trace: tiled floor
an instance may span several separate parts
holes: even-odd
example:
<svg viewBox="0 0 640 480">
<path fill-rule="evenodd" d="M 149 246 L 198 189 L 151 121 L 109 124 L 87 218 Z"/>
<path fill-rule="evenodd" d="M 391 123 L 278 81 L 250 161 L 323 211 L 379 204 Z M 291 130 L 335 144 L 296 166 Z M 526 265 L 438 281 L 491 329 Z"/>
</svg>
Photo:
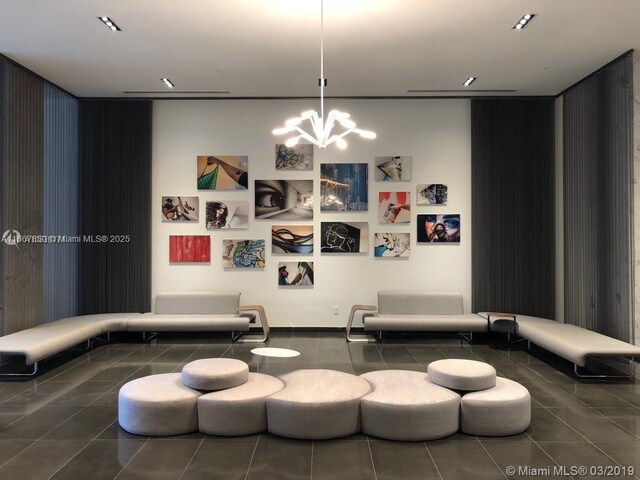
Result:
<svg viewBox="0 0 640 480">
<path fill-rule="evenodd" d="M 249 345 L 230 345 L 228 339 L 200 340 L 162 337 L 151 344 L 120 343 L 102 346 L 76 358 L 63 355 L 44 364 L 51 368 L 32 381 L 0 382 L 0 479 L 14 480 L 61 479 L 184 479 L 375 479 L 610 478 L 603 475 L 545 475 L 522 469 L 568 467 L 614 466 L 633 466 L 638 473 L 620 478 L 640 478 L 640 383 L 633 381 L 603 384 L 578 382 L 566 374 L 571 366 L 550 355 L 495 350 L 486 345 L 461 346 L 457 339 L 399 338 L 380 344 L 347 344 L 340 334 L 273 334 L 269 346 L 293 348 L 302 354 L 295 358 L 254 358 Z M 177 371 L 192 359 L 222 356 L 248 361 L 252 370 L 276 375 L 299 368 L 330 368 L 358 374 L 377 369 L 406 369 L 424 371 L 431 361 L 444 358 L 470 358 L 493 363 L 499 374 L 525 384 L 533 396 L 532 426 L 525 434 L 507 438 L 484 438 L 459 434 L 446 439 L 421 443 L 390 442 L 360 435 L 333 441 L 295 441 L 266 434 L 228 439 L 195 434 L 162 439 L 131 436 L 117 426 L 117 390 L 126 381 L 149 374 Z M 511 476 L 509 467 L 515 467 L 517 473 Z"/>
</svg>

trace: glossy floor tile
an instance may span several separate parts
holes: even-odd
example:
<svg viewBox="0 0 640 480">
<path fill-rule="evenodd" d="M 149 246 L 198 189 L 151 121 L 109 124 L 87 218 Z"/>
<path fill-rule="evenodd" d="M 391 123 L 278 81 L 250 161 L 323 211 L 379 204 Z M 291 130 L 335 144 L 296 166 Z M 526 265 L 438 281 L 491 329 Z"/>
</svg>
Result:
<svg viewBox="0 0 640 480">
<path fill-rule="evenodd" d="M 41 375 L 29 381 L 0 382 L 0 479 L 56 479 L 123 480 L 130 479 L 188 480 L 207 479 L 301 479 L 360 480 L 562 478 L 552 468 L 567 468 L 573 465 L 633 467 L 640 472 L 640 383 L 629 381 L 613 383 L 580 381 L 572 377 L 570 364 L 546 352 L 495 349 L 480 340 L 472 346 L 454 336 L 386 335 L 382 344 L 347 344 L 342 334 L 318 332 L 279 332 L 272 335 L 268 346 L 296 349 L 301 356 L 287 359 L 258 357 L 251 354 L 252 345 L 231 344 L 227 335 L 161 336 L 147 344 L 133 342 L 102 345 L 90 352 L 58 354 L 43 366 Z M 431 362 L 447 358 L 465 358 L 489 362 L 503 376 L 522 382 L 532 394 L 532 425 L 525 433 L 511 437 L 495 438 L 458 434 L 445 439 L 422 442 L 391 442 L 360 434 L 340 440 L 304 441 L 280 438 L 267 433 L 239 438 L 208 437 L 198 433 L 168 438 L 150 438 L 128 434 L 117 425 L 118 390 L 128 381 L 152 374 L 178 372 L 189 361 L 212 357 L 236 358 L 248 362 L 251 371 L 278 375 L 302 368 L 326 368 L 357 374 L 384 369 L 426 370 Z"/>
</svg>

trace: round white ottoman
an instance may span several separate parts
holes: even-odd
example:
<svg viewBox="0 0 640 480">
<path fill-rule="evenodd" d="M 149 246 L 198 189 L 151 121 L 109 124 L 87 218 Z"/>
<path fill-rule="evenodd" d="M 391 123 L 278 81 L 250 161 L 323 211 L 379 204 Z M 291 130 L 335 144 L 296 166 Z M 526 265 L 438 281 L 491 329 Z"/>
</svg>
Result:
<svg viewBox="0 0 640 480">
<path fill-rule="evenodd" d="M 368 381 L 373 387 L 373 391 L 361 399 L 362 429 L 363 433 L 388 440 L 421 441 L 442 438 L 456 433 L 459 427 L 459 419 L 460 397 L 457 393 L 431 383 L 425 373 L 399 370 L 386 370 L 365 373 L 359 377 Z"/>
<path fill-rule="evenodd" d="M 247 382 L 237 387 L 205 394 L 198 399 L 198 407 L 199 429 L 201 433 L 220 436 L 229 436 L 257 434 L 267 429 L 267 418 L 266 401 L 268 397 L 284 388 L 283 381 L 273 376 L 257 373 L 249 373 Z"/>
<path fill-rule="evenodd" d="M 445 359 L 433 362 L 428 365 L 427 373 L 431 382 L 438 385 L 455 390 L 470 391 L 482 390 L 494 387 L 496 384 L 496 371 L 494 367 L 486 363 L 474 360 L 460 359 Z"/>
<path fill-rule="evenodd" d="M 148 376 L 133 380 L 121 387 L 118 397 L 118 417 L 120 426 L 125 430 L 133 434 L 151 436 L 167 436 L 191 433 L 198 430 L 198 424 L 197 401 L 201 393 L 183 386 L 180 373 L 168 373 Z"/>
<path fill-rule="evenodd" d="M 240 360 L 224 358 L 211 358 L 209 359 L 202 359 L 193 361 L 185 365 L 182 370 L 182 382 L 187 387 L 199 390 L 212 391 L 225 389 L 238 386 L 247 382 L 249 374 L 249 369 L 247 364 Z"/>
<path fill-rule="evenodd" d="M 280 377 L 285 382 L 285 388 L 267 399 L 268 431 L 273 434 L 298 439 L 332 439 L 350 435 L 360 431 L 360 399 L 372 390 L 367 381 L 354 375 L 338 371 L 319 369 L 296 370 Z"/>
<path fill-rule="evenodd" d="M 495 387 L 486 390 L 465 394 L 461 401 L 461 429 L 463 433 L 482 436 L 504 436 L 522 433 L 529 427 L 531 419 L 531 399 L 529 391 L 523 386 L 516 382 L 502 377 L 498 377 Z"/>
</svg>

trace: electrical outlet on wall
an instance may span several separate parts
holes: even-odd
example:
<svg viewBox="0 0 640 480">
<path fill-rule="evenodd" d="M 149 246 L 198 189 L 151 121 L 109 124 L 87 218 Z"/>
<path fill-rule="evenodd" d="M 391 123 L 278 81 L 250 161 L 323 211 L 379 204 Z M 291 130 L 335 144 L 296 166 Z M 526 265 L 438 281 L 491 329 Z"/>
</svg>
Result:
<svg viewBox="0 0 640 480">
<path fill-rule="evenodd" d="M 339 306 L 335 305 L 333 308 L 333 314 L 335 315 L 339 315 Z"/>
</svg>

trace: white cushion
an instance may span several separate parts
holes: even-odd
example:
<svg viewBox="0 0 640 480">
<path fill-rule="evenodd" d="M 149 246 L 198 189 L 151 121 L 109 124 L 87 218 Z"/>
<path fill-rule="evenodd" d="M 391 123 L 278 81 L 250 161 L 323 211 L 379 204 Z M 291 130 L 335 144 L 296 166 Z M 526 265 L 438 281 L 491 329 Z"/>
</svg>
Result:
<svg viewBox="0 0 640 480">
<path fill-rule="evenodd" d="M 280 377 L 285 384 L 285 388 L 267 399 L 268 429 L 270 433 L 287 437 L 302 439 L 326 439 L 343 437 L 360 431 L 360 399 L 372 390 L 367 381 L 354 375 L 338 371 L 319 369 L 307 369 L 291 372 Z"/>
<path fill-rule="evenodd" d="M 396 370 L 384 370 L 365 373 L 360 376 L 371 384 L 374 390 L 361 399 L 362 430 L 365 434 L 391 440 L 414 441 L 423 441 L 445 437 L 453 434 L 458 430 L 460 397 L 457 393 L 431 383 L 427 375 L 421 372 Z"/>
<path fill-rule="evenodd" d="M 158 436 L 167 436 L 191 433 L 198 430 L 197 399 L 201 396 L 200 392 L 188 388 L 183 385 L 179 373 L 168 373 L 148 376 L 133 380 L 127 383 L 120 389 L 118 397 L 118 407 L 119 423 L 122 428 L 128 432 L 139 435 Z"/>
<path fill-rule="evenodd" d="M 428 377 L 433 383 L 450 389 L 468 391 L 483 390 L 495 386 L 496 382 L 496 371 L 494 367 L 484 362 L 464 359 L 443 359 L 430 363 L 427 368 Z"/>
<path fill-rule="evenodd" d="M 273 376 L 257 373 L 249 373 L 247 382 L 236 387 L 205 394 L 198 399 L 199 425 L 200 432 L 211 435 L 228 436 L 256 434 L 267 430 L 267 416 L 266 401 L 268 397 L 284 388 L 283 381 Z"/>
<path fill-rule="evenodd" d="M 454 292 L 447 292 L 441 293 L 437 292 L 407 291 L 402 290 L 398 291 L 378 291 L 378 310 L 380 314 L 435 315 L 460 315 L 464 313 L 462 295 Z"/>
<path fill-rule="evenodd" d="M 199 359 L 186 364 L 182 369 L 181 378 L 184 385 L 193 389 L 211 391 L 225 389 L 238 386 L 247 382 L 249 375 L 249 369 L 247 364 L 240 360 L 228 358 L 212 358 L 208 359 Z"/>
<path fill-rule="evenodd" d="M 463 314 L 417 315 L 380 314 L 379 315 L 363 314 L 364 329 L 367 331 L 421 331 L 444 332 L 483 332 L 487 331 L 487 320 L 475 314 Z"/>
<path fill-rule="evenodd" d="M 250 327 L 250 318 L 232 314 L 164 314 L 146 313 L 138 317 L 130 318 L 127 324 L 127 331 L 235 331 L 248 331 Z"/>
<path fill-rule="evenodd" d="M 240 292 L 165 292 L 156 294 L 155 309 L 155 314 L 236 314 L 239 306 Z"/>
<path fill-rule="evenodd" d="M 502 436 L 520 434 L 529 427 L 531 419 L 531 398 L 528 390 L 518 383 L 498 376 L 495 387 L 485 390 L 466 394 L 462 397 L 461 406 L 461 426 L 462 432 L 473 435 L 488 436 Z"/>
</svg>

